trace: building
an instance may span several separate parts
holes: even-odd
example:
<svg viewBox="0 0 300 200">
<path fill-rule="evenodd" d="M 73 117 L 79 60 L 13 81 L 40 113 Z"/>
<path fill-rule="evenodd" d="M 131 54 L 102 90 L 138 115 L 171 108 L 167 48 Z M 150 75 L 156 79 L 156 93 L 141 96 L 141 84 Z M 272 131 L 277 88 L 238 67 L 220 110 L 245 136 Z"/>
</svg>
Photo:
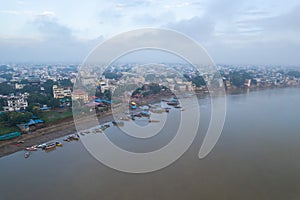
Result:
<svg viewBox="0 0 300 200">
<path fill-rule="evenodd" d="M 82 90 L 75 90 L 72 94 L 72 100 L 83 100 L 85 102 L 89 101 L 88 100 L 88 93 Z"/>
<path fill-rule="evenodd" d="M 246 79 L 244 83 L 244 86 L 249 88 L 251 85 L 251 79 Z"/>
<path fill-rule="evenodd" d="M 19 111 L 24 110 L 28 107 L 28 103 L 25 99 L 24 96 L 17 96 L 11 95 L 11 96 L 7 98 L 7 106 L 5 106 L 3 107 L 4 111 Z"/>
<path fill-rule="evenodd" d="M 26 84 L 15 83 L 15 89 L 20 90 L 18 89 L 23 89 L 25 85 Z"/>
<path fill-rule="evenodd" d="M 67 97 L 71 97 L 71 89 L 69 88 L 58 87 L 57 85 L 53 85 L 53 97 L 56 98 L 62 99 L 63 98 Z"/>
</svg>

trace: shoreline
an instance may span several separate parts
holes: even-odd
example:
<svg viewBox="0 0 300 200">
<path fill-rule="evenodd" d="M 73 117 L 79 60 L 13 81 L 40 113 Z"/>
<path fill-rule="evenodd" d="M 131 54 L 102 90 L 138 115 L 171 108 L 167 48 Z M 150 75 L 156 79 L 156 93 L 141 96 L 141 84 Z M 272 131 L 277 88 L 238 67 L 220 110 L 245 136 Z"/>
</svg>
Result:
<svg viewBox="0 0 300 200">
<path fill-rule="evenodd" d="M 31 147 L 29 146 L 45 143 L 77 132 L 74 122 L 73 117 L 63 119 L 59 122 L 53 123 L 47 126 L 33 131 L 29 134 L 23 134 L 19 137 L 9 140 L 0 142 L 0 158 L 26 149 L 26 147 Z M 100 123 L 105 123 L 113 120 L 113 117 L 111 112 L 103 114 L 103 116 L 98 117 Z M 17 141 L 21 141 L 20 140 L 25 142 L 23 143 L 18 144 Z"/>
<path fill-rule="evenodd" d="M 16 152 L 25 150 L 25 148 L 34 145 L 45 143 L 77 132 L 74 122 L 73 117 L 69 117 L 61 120 L 57 122 L 52 122 L 45 127 L 33 131 L 29 134 L 23 134 L 19 137 L 10 140 L 4 141 L 0 141 L 0 158 L 14 153 Z M 113 114 L 110 110 L 109 112 L 103 113 L 98 116 L 99 123 L 102 124 L 114 120 Z M 173 95 L 168 96 L 157 96 L 150 98 L 144 99 L 142 100 L 143 104 L 149 104 L 157 102 L 170 97 Z M 250 90 L 250 92 L 257 91 L 263 91 L 267 89 L 275 89 L 292 88 L 296 88 L 294 87 L 283 87 L 281 88 L 267 88 Z M 245 94 L 245 90 L 233 91 L 225 95 Z M 16 142 L 21 140 L 25 142 L 19 144 Z M 199 94 L 202 96 L 210 95 L 209 94 Z M 88 120 L 87 118 L 82 120 Z"/>
</svg>

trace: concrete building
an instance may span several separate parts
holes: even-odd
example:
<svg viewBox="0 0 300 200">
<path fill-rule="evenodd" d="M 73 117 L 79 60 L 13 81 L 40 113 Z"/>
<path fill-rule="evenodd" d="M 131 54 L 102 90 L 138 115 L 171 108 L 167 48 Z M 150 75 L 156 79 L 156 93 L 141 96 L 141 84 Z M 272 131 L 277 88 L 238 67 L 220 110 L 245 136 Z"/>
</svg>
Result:
<svg viewBox="0 0 300 200">
<path fill-rule="evenodd" d="M 53 85 L 53 97 L 56 98 L 60 98 L 71 97 L 71 89 L 69 88 L 58 87 L 57 85 Z"/>
<path fill-rule="evenodd" d="M 75 90 L 72 94 L 72 99 L 75 100 L 83 100 L 85 102 L 89 101 L 88 100 L 88 93 L 82 90 Z"/>
<path fill-rule="evenodd" d="M 28 103 L 23 96 L 16 96 L 12 95 L 7 98 L 7 106 L 5 106 L 3 107 L 4 111 L 19 111 L 24 110 L 28 107 Z"/>
</svg>

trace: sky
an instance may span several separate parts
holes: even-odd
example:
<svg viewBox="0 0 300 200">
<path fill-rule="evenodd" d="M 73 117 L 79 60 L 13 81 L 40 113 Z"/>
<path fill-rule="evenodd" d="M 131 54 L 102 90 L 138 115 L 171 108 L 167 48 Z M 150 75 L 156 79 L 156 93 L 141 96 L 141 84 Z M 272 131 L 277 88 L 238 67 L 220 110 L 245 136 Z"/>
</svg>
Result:
<svg viewBox="0 0 300 200">
<path fill-rule="evenodd" d="M 158 1 L 154 0 L 109 0 L 92 0 L 88 1 L 68 0 L 63 1 L 51 0 L 38 1 L 34 0 L 0 0 L 0 63 L 15 62 L 82 62 L 95 47 L 102 42 L 118 34 L 135 29 L 148 27 L 175 30 L 188 36 L 203 46 L 216 63 L 225 64 L 243 64 L 300 65 L 300 0 L 201 0 L 197 1 L 173 0 Z"/>
</svg>

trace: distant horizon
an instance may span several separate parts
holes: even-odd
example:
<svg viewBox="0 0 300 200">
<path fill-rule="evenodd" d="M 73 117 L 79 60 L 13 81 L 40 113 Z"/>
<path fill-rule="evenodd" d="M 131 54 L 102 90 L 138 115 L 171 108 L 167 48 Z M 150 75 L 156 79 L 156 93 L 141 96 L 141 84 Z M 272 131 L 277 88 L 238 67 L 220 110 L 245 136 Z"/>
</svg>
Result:
<svg viewBox="0 0 300 200">
<path fill-rule="evenodd" d="M 71 61 L 73 62 L 63 61 L 40 62 L 34 61 L 27 61 L 23 62 L 11 61 L 9 62 L 0 62 L 0 66 L 7 65 L 5 66 L 12 65 L 80 65 L 84 63 L 85 62 L 79 62 Z M 249 66 L 258 67 L 299 67 L 300 69 L 300 63 L 299 65 L 291 64 L 256 64 L 246 63 L 241 64 L 235 63 L 215 63 L 216 66 L 220 66 L 227 67 L 225 66 L 242 67 L 251 67 Z M 112 64 L 151 64 L 154 62 L 133 62 L 127 61 L 129 62 L 117 62 Z M 159 64 L 188 64 L 190 63 L 184 62 L 173 62 L 169 61 L 171 62 L 156 62 Z"/>
<path fill-rule="evenodd" d="M 152 1 L 154 0 L 133 1 L 113 0 L 114 1 L 92 0 L 88 5 L 76 0 L 71 2 L 51 1 L 45 1 L 42 5 L 31 0 L 25 1 L 13 0 L 2 4 L 0 11 L 1 22 L 0 43 L 0 62 L 5 63 L 13 62 L 24 63 L 81 63 L 85 58 L 97 45 L 118 34 L 141 28 L 153 28 L 173 30 L 183 34 L 197 42 L 204 47 L 216 63 L 244 64 L 248 63 L 256 65 L 287 65 L 300 66 L 300 24 L 300 2 L 296 0 L 287 2 L 282 0 L 251 1 L 243 0 L 237 1 L 227 0 L 223 1 L 217 0 L 187 0 L 183 2 L 179 0 Z"/>
</svg>

